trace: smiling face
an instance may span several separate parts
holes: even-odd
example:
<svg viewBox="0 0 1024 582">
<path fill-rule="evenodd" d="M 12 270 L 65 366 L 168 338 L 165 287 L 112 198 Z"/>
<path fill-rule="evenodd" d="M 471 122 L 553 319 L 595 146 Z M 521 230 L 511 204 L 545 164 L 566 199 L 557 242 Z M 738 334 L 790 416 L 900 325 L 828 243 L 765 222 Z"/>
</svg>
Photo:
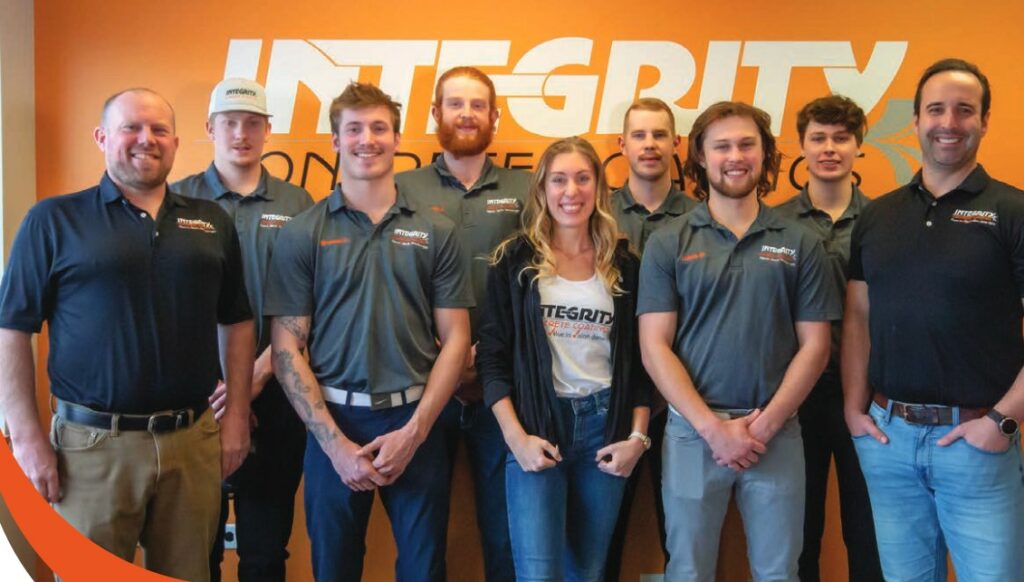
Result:
<svg viewBox="0 0 1024 582">
<path fill-rule="evenodd" d="M 860 153 L 856 138 L 845 126 L 838 124 L 824 124 L 811 120 L 807 125 L 801 145 L 801 150 L 809 172 L 814 179 L 826 182 L 848 181 L 852 173 L 855 160 Z"/>
<path fill-rule="evenodd" d="M 759 130 L 754 120 L 746 116 L 732 115 L 715 121 L 709 125 L 705 133 L 700 163 L 706 172 L 711 195 L 717 195 L 733 198 L 741 198 L 754 194 L 764 166 L 764 153 Z"/>
<path fill-rule="evenodd" d="M 977 77 L 965 71 L 947 71 L 933 75 L 922 87 L 920 109 L 914 119 L 921 148 L 923 165 L 935 171 L 954 172 L 975 166 L 981 140 L 987 131 L 987 115 L 981 116 L 983 87 Z"/>
<path fill-rule="evenodd" d="M 338 122 L 338 133 L 332 135 L 332 145 L 339 154 L 343 180 L 353 180 L 370 181 L 389 178 L 393 173 L 393 164 L 394 156 L 399 144 L 399 135 L 394 128 L 392 114 L 387 107 L 382 105 L 359 108 L 346 108 L 341 111 Z"/>
<path fill-rule="evenodd" d="M 481 81 L 465 76 L 453 76 L 442 83 L 440 104 L 432 107 L 432 113 L 438 125 L 438 138 L 442 149 L 458 157 L 473 156 L 483 153 L 491 143 L 498 114 L 491 106 L 491 98 L 490 89 Z"/>
<path fill-rule="evenodd" d="M 94 138 L 97 145 L 104 154 L 107 173 L 115 183 L 124 191 L 144 193 L 162 186 L 172 168 L 178 144 L 178 138 L 175 134 L 173 111 L 163 98 L 147 91 L 129 91 L 116 98 L 106 109 L 101 126 L 95 129 Z"/>
<path fill-rule="evenodd" d="M 586 227 L 595 208 L 597 187 L 597 170 L 583 154 L 577 151 L 571 151 L 554 156 L 548 168 L 548 172 L 544 182 L 544 194 L 548 212 L 557 226 L 567 228 Z"/>
<path fill-rule="evenodd" d="M 212 120 L 207 122 L 208 137 L 214 142 L 215 158 L 218 163 L 227 163 L 242 167 L 250 167 L 260 163 L 264 147 L 270 136 L 270 124 L 265 116 L 247 112 L 234 111 L 214 114 Z"/>
<path fill-rule="evenodd" d="M 675 149 L 679 145 L 681 138 L 676 135 L 667 112 L 635 109 L 628 112 L 623 135 L 619 139 L 621 153 L 627 159 L 630 169 L 630 180 L 658 181 L 669 172 Z"/>
</svg>

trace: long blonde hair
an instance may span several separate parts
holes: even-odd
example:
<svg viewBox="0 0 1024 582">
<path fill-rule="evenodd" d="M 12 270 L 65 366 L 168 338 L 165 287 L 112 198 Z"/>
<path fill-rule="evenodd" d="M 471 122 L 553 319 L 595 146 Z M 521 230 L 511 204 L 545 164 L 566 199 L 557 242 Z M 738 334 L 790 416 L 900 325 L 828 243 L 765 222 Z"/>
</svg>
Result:
<svg viewBox="0 0 1024 582">
<path fill-rule="evenodd" d="M 614 256 L 619 234 L 618 228 L 611 212 L 609 190 L 600 158 L 590 143 L 579 137 L 562 138 L 551 144 L 542 154 L 532 177 L 524 210 L 521 216 L 522 236 L 529 242 L 534 251 L 533 260 L 520 272 L 534 271 L 533 282 L 542 277 L 554 277 L 557 271 L 550 241 L 554 226 L 554 222 L 548 210 L 545 187 L 551 163 L 558 155 L 576 152 L 582 155 L 590 163 L 596 179 L 595 208 L 589 219 L 589 232 L 595 249 L 595 270 L 607 289 L 616 295 L 623 292 L 620 286 L 620 273 L 614 262 Z M 515 235 L 496 247 L 491 263 L 497 263 L 507 250 L 508 246 L 519 235 Z"/>
</svg>

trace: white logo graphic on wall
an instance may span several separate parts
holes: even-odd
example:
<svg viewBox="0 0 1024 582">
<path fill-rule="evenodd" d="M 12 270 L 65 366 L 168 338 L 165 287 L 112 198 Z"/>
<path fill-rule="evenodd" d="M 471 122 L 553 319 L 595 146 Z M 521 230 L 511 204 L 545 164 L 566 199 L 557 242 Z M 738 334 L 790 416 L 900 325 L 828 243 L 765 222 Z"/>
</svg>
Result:
<svg viewBox="0 0 1024 582">
<path fill-rule="evenodd" d="M 754 41 L 714 40 L 707 43 L 702 76 L 697 84 L 698 64 L 689 48 L 672 41 L 617 40 L 596 49 L 594 39 L 579 37 L 549 39 L 523 51 L 517 46 L 518 61 L 510 63 L 511 40 L 423 40 L 273 39 L 265 61 L 263 39 L 231 39 L 227 55 L 224 77 L 257 78 L 261 62 L 268 62 L 264 77 L 269 109 L 274 116 L 273 133 L 290 133 L 300 83 L 320 100 L 317 133 L 330 133 L 328 110 L 332 100 L 348 82 L 359 79 L 365 67 L 379 73 L 379 86 L 401 103 L 408 106 L 417 68 L 434 67 L 437 77 L 452 67 L 466 65 L 509 70 L 490 74 L 498 94 L 505 97 L 506 113 L 525 131 L 548 138 L 588 134 L 618 135 L 624 114 L 635 97 L 659 97 L 673 108 L 679 135 L 687 135 L 698 113 L 716 101 L 742 99 L 770 113 L 776 136 L 787 121 L 784 114 L 793 69 L 819 69 L 831 91 L 851 97 L 868 113 L 874 108 L 893 81 L 908 50 L 908 41 L 876 41 L 866 61 L 856 59 L 851 41 Z M 589 66 L 596 51 L 607 55 L 607 69 L 589 74 L 564 74 L 554 72 L 565 66 Z M 757 69 L 757 82 L 752 96 L 735 94 L 734 87 L 740 69 Z M 658 79 L 654 86 L 640 87 L 640 75 L 643 68 L 657 69 Z M 412 120 L 428 134 L 437 132 L 434 120 L 426 110 L 421 118 Z M 700 91 L 696 107 L 687 108 L 675 104 L 695 91 Z M 409 119 L 403 116 L 403 130 Z"/>
</svg>

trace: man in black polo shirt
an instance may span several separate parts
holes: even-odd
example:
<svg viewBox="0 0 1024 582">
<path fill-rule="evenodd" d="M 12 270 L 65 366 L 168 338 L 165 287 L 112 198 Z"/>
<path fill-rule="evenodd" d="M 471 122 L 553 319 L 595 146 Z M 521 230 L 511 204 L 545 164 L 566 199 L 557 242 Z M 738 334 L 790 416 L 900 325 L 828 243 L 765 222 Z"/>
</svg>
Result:
<svg viewBox="0 0 1024 582">
<path fill-rule="evenodd" d="M 399 105 L 372 84 L 351 83 L 331 105 L 332 142 L 339 155 L 343 181 L 328 197 L 289 223 L 281 233 L 272 262 L 264 313 L 273 316 L 272 339 L 275 374 L 309 432 L 305 458 L 305 506 L 316 579 L 356 582 L 361 579 L 366 530 L 375 491 L 379 491 L 390 518 L 398 550 L 397 581 L 444 581 L 449 486 L 447 448 L 434 423 L 453 393 L 469 349 L 470 333 L 467 308 L 473 305 L 460 253 L 455 224 L 439 213 L 422 210 L 394 185 L 393 158 L 399 143 Z"/>
<path fill-rule="evenodd" d="M 751 569 L 755 580 L 795 580 L 803 530 L 804 463 L 797 409 L 827 365 L 829 353 L 829 323 L 842 315 L 836 286 L 819 240 L 758 201 L 768 190 L 779 167 L 768 114 L 739 102 L 720 102 L 705 110 L 693 123 L 684 173 L 694 184 L 700 206 L 656 231 L 648 241 L 642 261 L 638 309 L 641 347 L 645 366 L 671 407 L 663 450 L 663 490 L 669 558 L 665 578 L 674 582 L 711 580 L 715 574 L 720 530 L 732 491 L 744 522 Z"/>
<path fill-rule="evenodd" d="M 990 178 L 977 161 L 977 152 L 988 125 L 991 98 L 988 80 L 975 65 L 955 58 L 936 62 L 924 72 L 917 86 L 914 118 L 922 153 L 922 167 L 911 183 L 873 202 L 862 214 L 853 232 L 842 351 L 845 415 L 869 489 L 883 573 L 887 580 L 945 580 L 948 548 L 959 580 L 1021 580 L 1024 573 L 1024 494 L 1017 422 L 1024 414 L 1024 340 L 1021 333 L 1024 289 L 1024 192 Z"/>
<path fill-rule="evenodd" d="M 438 137 L 444 152 L 429 166 L 396 175 L 397 187 L 411 196 L 421 209 L 444 214 L 457 225 L 462 254 L 476 305 L 483 305 L 490 254 L 498 244 L 519 228 L 519 218 L 529 186 L 529 173 L 497 167 L 491 161 L 486 151 L 492 140 L 498 117 L 494 84 L 486 74 L 472 67 L 456 67 L 444 73 L 438 80 L 431 112 L 438 125 Z M 515 581 L 508 525 L 505 491 L 505 462 L 507 449 L 499 426 L 490 409 L 483 405 L 481 387 L 476 378 L 475 359 L 479 312 L 475 307 L 470 313 L 473 346 L 462 374 L 457 392 L 442 414 L 440 421 L 448 441 L 450 460 L 454 461 L 460 435 L 465 440 L 474 482 L 477 521 L 484 558 L 485 577 L 488 582 Z"/>
<path fill-rule="evenodd" d="M 214 159 L 208 168 L 173 185 L 182 195 L 215 201 L 233 218 L 241 245 L 246 285 L 255 319 L 257 340 L 252 384 L 253 450 L 241 468 L 226 481 L 223 491 L 220 529 L 211 556 L 211 580 L 220 581 L 224 544 L 224 528 L 228 515 L 228 493 L 233 492 L 238 559 L 238 577 L 241 582 L 260 580 L 284 581 L 288 542 L 292 527 L 295 495 L 301 476 L 306 436 L 303 423 L 295 415 L 272 373 L 269 318 L 262 317 L 264 285 L 276 237 L 286 223 L 313 204 L 307 191 L 268 174 L 260 160 L 271 130 L 264 88 L 248 79 L 231 78 L 221 81 L 212 91 L 206 128 L 214 147 Z M 210 400 L 216 414 L 223 412 L 225 385 L 221 382 Z"/>
<path fill-rule="evenodd" d="M 671 109 L 664 101 L 654 98 L 640 98 L 630 105 L 624 116 L 623 132 L 618 141 L 622 155 L 628 162 L 629 174 L 627 183 L 612 194 L 612 209 L 620 231 L 627 236 L 634 251 L 642 254 L 649 236 L 657 229 L 668 223 L 671 218 L 682 215 L 698 204 L 674 186 L 671 170 L 676 150 L 682 139 L 676 134 L 675 118 Z M 627 527 L 640 471 L 634 471 L 630 478 L 621 508 L 606 566 L 606 580 L 618 580 Z M 664 512 L 661 496 L 661 458 L 659 454 L 642 456 L 640 463 L 649 467 L 655 494 L 655 504 L 660 539 L 666 563 L 669 557 L 665 543 Z M 652 448 L 660 452 L 667 416 L 665 401 L 659 397 L 652 405 L 651 419 L 648 432 Z"/>
<path fill-rule="evenodd" d="M 839 351 L 842 323 L 834 320 L 831 327 L 831 356 L 827 368 L 799 410 L 806 465 L 807 498 L 805 515 L 803 548 L 799 563 L 800 582 L 820 581 L 819 560 L 824 529 L 827 486 L 833 455 L 839 489 L 843 538 L 847 549 L 849 578 L 853 582 L 882 581 L 867 489 L 851 439 L 843 418 L 842 389 L 839 376 Z M 866 118 L 862 109 L 850 99 L 839 95 L 830 95 L 810 101 L 797 113 L 797 129 L 808 178 L 807 184 L 797 195 L 776 207 L 778 213 L 801 224 L 822 241 L 832 270 L 844 295 L 851 233 L 856 220 L 869 201 L 853 180 L 853 170 L 866 129 Z"/>
<path fill-rule="evenodd" d="M 106 160 L 106 172 L 97 188 L 40 201 L 26 217 L 17 235 L 0 291 L 0 402 L 9 421 L 14 456 L 37 489 L 66 520 L 103 548 L 129 561 L 141 544 L 147 569 L 177 578 L 208 580 L 207 557 L 216 532 L 221 479 L 239 467 L 249 449 L 249 395 L 254 336 L 237 236 L 229 217 L 214 203 L 181 197 L 165 185 L 178 145 L 172 108 L 162 97 L 146 89 L 132 89 L 114 95 L 105 103 L 101 123 L 93 135 Z M 57 404 L 48 443 L 37 419 L 30 337 L 48 322 L 50 387 Z M 226 406 L 218 424 L 206 401 L 222 376 L 217 347 L 219 330 L 225 339 Z"/>
</svg>

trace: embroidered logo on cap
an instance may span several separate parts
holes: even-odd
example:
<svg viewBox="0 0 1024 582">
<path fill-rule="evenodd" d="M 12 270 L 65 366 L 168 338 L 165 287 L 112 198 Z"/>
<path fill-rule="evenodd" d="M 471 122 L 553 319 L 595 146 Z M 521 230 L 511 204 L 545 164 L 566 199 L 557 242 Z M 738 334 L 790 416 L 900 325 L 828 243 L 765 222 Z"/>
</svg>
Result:
<svg viewBox="0 0 1024 582">
<path fill-rule="evenodd" d="M 972 223 L 993 226 L 997 225 L 998 221 L 998 217 L 996 212 L 989 211 L 956 209 L 951 216 L 951 222 L 966 223 Z"/>
<path fill-rule="evenodd" d="M 213 224 L 204 220 L 183 218 L 179 217 L 177 220 L 177 225 L 179 229 L 200 231 L 209 234 L 215 234 L 217 231 Z"/>
<path fill-rule="evenodd" d="M 797 254 L 795 250 L 782 246 L 763 245 L 761 250 L 758 256 L 760 260 L 774 262 L 780 262 L 794 267 L 796 263 Z"/>
<path fill-rule="evenodd" d="M 494 213 L 511 212 L 515 213 L 520 211 L 520 207 L 518 199 L 514 198 L 500 198 L 496 199 L 488 199 L 486 203 L 486 213 Z"/>
<path fill-rule="evenodd" d="M 402 246 L 414 246 L 425 249 L 429 249 L 429 234 L 423 231 L 399 229 L 397 227 L 392 234 L 391 240 L 394 244 Z"/>
</svg>

